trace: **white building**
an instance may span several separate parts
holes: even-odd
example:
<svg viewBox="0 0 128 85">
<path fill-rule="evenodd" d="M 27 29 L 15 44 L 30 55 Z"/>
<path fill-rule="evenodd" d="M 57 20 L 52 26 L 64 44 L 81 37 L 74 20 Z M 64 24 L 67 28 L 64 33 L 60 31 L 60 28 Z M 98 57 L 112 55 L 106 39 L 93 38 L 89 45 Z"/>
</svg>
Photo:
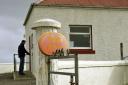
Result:
<svg viewBox="0 0 128 85">
<path fill-rule="evenodd" d="M 97 61 L 120 60 L 120 43 L 122 42 L 124 45 L 124 56 L 128 56 L 128 0 L 45 0 L 41 0 L 37 3 L 34 3 L 31 5 L 27 15 L 24 23 L 26 35 L 26 39 L 27 39 L 31 54 L 31 60 L 30 58 L 31 63 L 32 71 L 35 75 L 39 75 L 39 69 L 42 63 L 42 60 L 46 60 L 39 56 L 43 56 L 40 52 L 38 48 L 38 39 L 39 35 L 43 32 L 50 31 L 56 31 L 56 30 L 66 36 L 67 40 L 68 40 L 70 45 L 69 48 L 72 54 L 73 53 L 78 53 L 79 59 L 80 60 Z M 57 23 L 57 21 L 61 23 L 61 28 L 54 24 L 50 24 L 48 28 L 41 23 L 49 22 L 49 19 L 55 20 Z M 43 22 L 38 20 L 44 20 Z"/>
</svg>

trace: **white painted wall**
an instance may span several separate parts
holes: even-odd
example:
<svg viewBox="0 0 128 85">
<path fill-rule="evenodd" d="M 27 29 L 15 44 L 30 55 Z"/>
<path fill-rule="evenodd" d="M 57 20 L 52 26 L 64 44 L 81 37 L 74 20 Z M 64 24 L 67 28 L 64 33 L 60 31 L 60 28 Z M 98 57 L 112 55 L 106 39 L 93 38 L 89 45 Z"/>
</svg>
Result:
<svg viewBox="0 0 128 85">
<path fill-rule="evenodd" d="M 128 13 L 127 9 L 109 9 L 89 8 L 80 8 L 72 7 L 74 8 L 68 7 L 35 7 L 31 13 L 31 15 L 26 25 L 25 24 L 26 32 L 26 37 L 28 41 L 28 37 L 33 33 L 33 39 L 34 47 L 37 48 L 33 50 L 34 54 L 32 58 L 32 72 L 34 73 L 38 81 L 38 75 L 37 75 L 39 71 L 38 69 L 40 65 L 39 61 L 40 59 L 38 55 L 39 55 L 39 50 L 37 47 L 37 40 L 36 36 L 39 35 L 34 32 L 31 28 L 33 24 L 36 20 L 49 18 L 54 19 L 62 23 L 62 28 L 58 31 L 63 34 L 69 39 L 69 25 L 92 25 L 93 43 L 93 48 L 96 52 L 96 54 L 79 54 L 79 59 L 88 60 L 90 61 L 95 60 L 119 60 L 120 58 L 120 43 L 123 42 L 124 44 L 124 56 L 127 56 L 128 54 L 128 37 L 127 39 L 128 33 L 128 23 Z M 88 77 L 86 79 L 87 85 L 90 85 L 89 82 L 92 82 L 91 85 L 98 85 L 101 78 L 102 79 L 104 80 L 104 82 L 110 83 L 108 85 L 121 85 L 122 83 L 117 84 L 113 84 L 114 78 L 124 74 L 115 75 L 117 74 L 122 72 L 125 68 L 121 66 L 121 68 L 119 67 L 107 67 L 99 68 L 101 67 L 95 68 L 87 68 L 83 69 L 82 67 L 79 74 L 88 73 Z M 90 78 L 92 78 L 92 80 L 88 80 L 92 74 L 95 76 Z M 107 76 L 106 79 L 104 79 L 101 77 L 105 77 L 103 75 Z M 96 82 L 96 78 L 99 78 L 98 82 L 97 80 Z M 108 80 L 108 78 L 112 79 L 113 80 Z M 105 71 L 106 74 L 105 75 L 103 71 Z M 118 72 L 115 74 L 114 71 Z M 83 83 L 80 85 L 84 85 L 84 83 L 80 82 Z M 95 72 L 99 72 L 97 73 L 95 75 Z M 103 84 L 100 84 L 100 85 L 104 85 Z M 116 70 L 120 69 L 119 70 L 119 71 Z M 100 71 L 101 73 L 101 74 L 99 73 Z M 105 85 L 107 85 L 108 84 L 104 84 Z"/>
<path fill-rule="evenodd" d="M 128 31 L 127 26 L 128 28 L 128 11 L 125 9 L 106 9 L 82 8 L 78 8 L 72 7 L 74 8 L 68 7 L 35 7 L 31 14 L 31 15 L 26 25 L 26 31 L 29 32 L 32 24 L 35 21 L 42 18 L 49 18 L 54 19 L 61 22 L 62 24 L 62 29 L 59 30 L 59 32 L 63 34 L 69 39 L 69 25 L 92 25 L 93 43 L 93 48 L 96 52 L 96 54 L 86 55 L 88 54 L 83 55 L 85 54 L 79 55 L 80 60 L 81 59 L 90 60 L 119 60 L 120 58 L 120 43 L 123 42 L 125 47 L 124 48 L 124 56 L 127 56 L 128 54 L 128 40 L 127 36 Z"/>
<path fill-rule="evenodd" d="M 79 61 L 79 85 L 128 85 L 128 61 L 86 61 L 88 62 L 83 61 Z M 68 61 L 62 61 L 64 62 L 59 62 L 59 66 L 60 70 L 58 71 L 68 72 L 72 72 L 73 70 L 73 66 L 72 62 Z M 59 81 L 58 85 L 71 85 L 69 84 L 70 80 L 70 77 L 68 76 L 63 76 L 59 75 L 58 77 Z M 67 69 L 64 69 L 65 68 Z"/>
</svg>

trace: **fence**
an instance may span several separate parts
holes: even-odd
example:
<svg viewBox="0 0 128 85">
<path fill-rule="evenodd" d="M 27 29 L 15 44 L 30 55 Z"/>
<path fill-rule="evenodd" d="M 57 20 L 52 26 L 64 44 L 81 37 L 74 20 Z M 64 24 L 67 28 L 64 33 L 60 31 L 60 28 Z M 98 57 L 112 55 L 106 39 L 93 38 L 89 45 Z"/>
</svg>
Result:
<svg viewBox="0 0 128 85">
<path fill-rule="evenodd" d="M 18 54 L 14 54 L 13 56 L 14 60 L 13 58 L 14 64 L 14 71 L 15 73 L 18 69 L 16 68 L 19 67 L 20 61 L 18 57 Z M 25 71 L 26 69 L 27 64 L 29 67 L 28 68 L 30 71 L 30 62 L 26 60 L 26 57 L 25 60 Z"/>
</svg>

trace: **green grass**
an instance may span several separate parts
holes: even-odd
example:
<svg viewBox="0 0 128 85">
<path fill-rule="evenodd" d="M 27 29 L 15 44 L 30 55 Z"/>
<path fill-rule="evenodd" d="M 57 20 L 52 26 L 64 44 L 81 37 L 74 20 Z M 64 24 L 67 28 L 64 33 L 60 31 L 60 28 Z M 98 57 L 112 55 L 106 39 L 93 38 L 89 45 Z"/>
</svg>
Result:
<svg viewBox="0 0 128 85">
<path fill-rule="evenodd" d="M 6 79 L 7 78 L 12 79 L 13 77 L 13 73 L 1 73 L 0 75 L 0 79 L 3 78 L 1 79 Z"/>
<path fill-rule="evenodd" d="M 31 72 L 29 71 L 25 71 L 25 73 L 24 71 L 25 75 L 19 75 L 18 72 L 13 73 L 14 79 L 15 80 L 30 79 L 35 79 Z"/>
</svg>

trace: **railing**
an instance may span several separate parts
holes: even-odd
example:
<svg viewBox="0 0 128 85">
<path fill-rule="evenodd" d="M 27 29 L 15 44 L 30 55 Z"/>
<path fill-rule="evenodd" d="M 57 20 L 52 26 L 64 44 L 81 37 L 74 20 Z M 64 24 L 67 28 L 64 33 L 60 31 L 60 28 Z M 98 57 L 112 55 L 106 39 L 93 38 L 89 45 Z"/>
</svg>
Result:
<svg viewBox="0 0 128 85">
<path fill-rule="evenodd" d="M 60 51 L 56 52 L 58 51 L 56 51 L 55 55 L 50 57 L 48 57 L 48 62 L 49 62 L 54 59 L 66 59 L 73 58 L 74 62 L 75 70 L 74 68 L 74 73 L 64 72 L 51 71 L 50 67 L 51 67 L 50 63 L 48 63 L 48 85 L 51 85 L 50 80 L 50 75 L 53 74 L 65 75 L 70 76 L 70 85 L 79 85 L 79 81 L 78 68 L 78 54 L 69 55 L 67 51 L 67 55 L 65 57 L 64 54 L 63 50 Z M 75 82 L 74 80 L 75 78 Z"/>
<path fill-rule="evenodd" d="M 14 72 L 18 71 L 17 70 L 17 63 L 21 63 L 17 61 L 16 56 L 18 57 L 18 54 L 13 54 L 13 59 L 14 63 L 13 61 L 14 65 Z M 27 64 L 28 63 L 29 65 L 29 71 L 30 69 L 30 62 L 25 62 L 23 62 Z"/>
</svg>

